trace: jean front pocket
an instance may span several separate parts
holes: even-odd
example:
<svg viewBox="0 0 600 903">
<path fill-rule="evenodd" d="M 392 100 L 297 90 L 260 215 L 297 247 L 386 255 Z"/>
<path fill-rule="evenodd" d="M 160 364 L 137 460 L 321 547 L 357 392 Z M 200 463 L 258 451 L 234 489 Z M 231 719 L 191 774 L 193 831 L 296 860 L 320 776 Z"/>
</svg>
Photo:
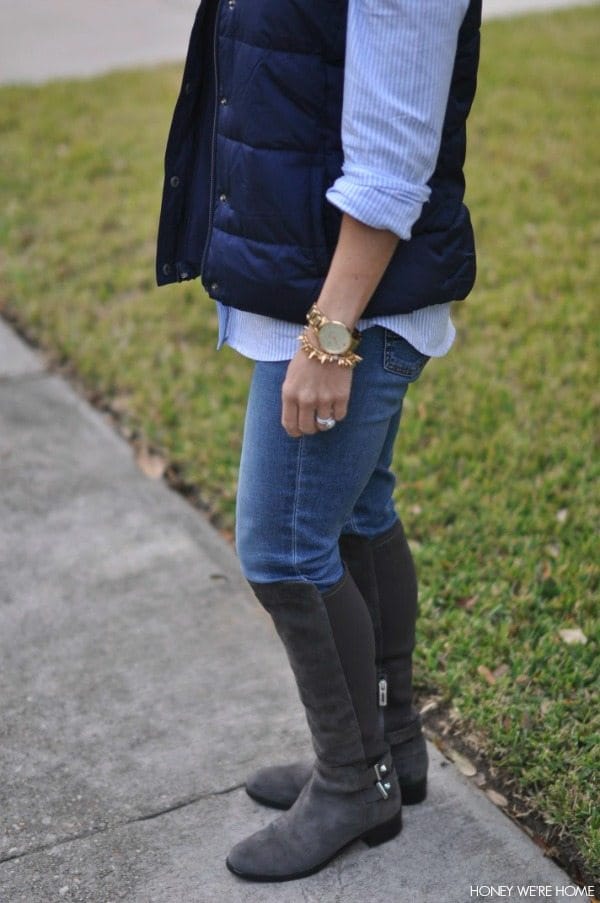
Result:
<svg viewBox="0 0 600 903">
<path fill-rule="evenodd" d="M 419 351 L 403 337 L 386 328 L 384 336 L 384 356 L 383 365 L 385 370 L 400 375 L 410 382 L 416 380 L 431 357 Z"/>
</svg>

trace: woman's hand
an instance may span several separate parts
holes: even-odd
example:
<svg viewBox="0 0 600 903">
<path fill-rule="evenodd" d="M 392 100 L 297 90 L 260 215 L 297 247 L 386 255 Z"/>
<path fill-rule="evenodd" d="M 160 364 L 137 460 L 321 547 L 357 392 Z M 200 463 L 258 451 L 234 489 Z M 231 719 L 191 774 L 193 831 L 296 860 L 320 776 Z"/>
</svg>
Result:
<svg viewBox="0 0 600 903">
<path fill-rule="evenodd" d="M 315 358 L 311 358 L 300 348 L 290 362 L 282 388 L 282 425 L 290 437 L 297 438 L 304 434 L 312 434 L 323 431 L 314 420 L 316 415 L 324 419 L 332 416 L 337 421 L 346 417 L 352 378 L 352 368 L 339 366 L 336 362 L 321 363 Z"/>
<path fill-rule="evenodd" d="M 337 245 L 327 276 L 317 300 L 318 307 L 328 318 L 341 321 L 351 330 L 358 321 L 382 276 L 398 244 L 398 236 L 389 231 L 372 228 L 344 213 Z M 290 362 L 282 389 L 282 425 L 288 434 L 295 438 L 322 430 L 315 421 L 315 415 L 324 419 L 331 416 L 340 421 L 346 414 L 352 378 L 352 368 L 339 366 L 336 362 L 321 363 L 300 349 Z"/>
</svg>

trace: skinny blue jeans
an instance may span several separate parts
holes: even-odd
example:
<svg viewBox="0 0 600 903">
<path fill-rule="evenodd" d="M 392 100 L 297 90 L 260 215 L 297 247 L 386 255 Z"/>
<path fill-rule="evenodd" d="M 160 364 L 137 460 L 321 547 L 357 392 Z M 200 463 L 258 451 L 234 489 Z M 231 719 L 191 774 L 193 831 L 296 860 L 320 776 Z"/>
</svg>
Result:
<svg viewBox="0 0 600 903">
<path fill-rule="evenodd" d="M 354 369 L 347 415 L 331 430 L 292 439 L 281 426 L 281 391 L 289 361 L 256 362 L 249 391 L 238 482 L 236 512 L 236 549 L 244 577 L 255 582 L 305 581 L 314 583 L 322 593 L 338 583 L 344 572 L 338 545 L 341 533 L 355 533 L 372 539 L 391 528 L 397 519 L 393 498 L 395 479 L 390 467 L 405 394 L 411 382 L 416 380 L 429 359 L 406 340 L 381 325 L 364 329 L 358 351 L 363 359 Z"/>
</svg>

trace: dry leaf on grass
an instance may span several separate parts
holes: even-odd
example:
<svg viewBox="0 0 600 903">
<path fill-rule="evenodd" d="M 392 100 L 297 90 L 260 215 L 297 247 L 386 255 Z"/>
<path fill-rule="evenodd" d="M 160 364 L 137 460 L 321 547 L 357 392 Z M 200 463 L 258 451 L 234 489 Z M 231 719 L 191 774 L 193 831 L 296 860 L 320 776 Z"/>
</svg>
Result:
<svg viewBox="0 0 600 903">
<path fill-rule="evenodd" d="M 110 409 L 120 414 L 128 413 L 131 407 L 131 396 L 123 394 L 114 396 L 110 400 Z"/>
<path fill-rule="evenodd" d="M 135 459 L 137 464 L 144 474 L 152 479 L 161 479 L 167 467 L 167 462 L 161 456 L 150 451 L 146 446 L 142 445 L 136 451 Z"/>
<path fill-rule="evenodd" d="M 549 579 L 552 575 L 552 567 L 550 562 L 544 561 L 541 566 L 541 574 L 543 579 Z"/>
<path fill-rule="evenodd" d="M 474 777 L 477 773 L 477 769 L 471 761 L 461 754 L 451 748 L 448 752 L 448 755 L 462 774 L 468 777 Z"/>
<path fill-rule="evenodd" d="M 578 644 L 587 644 L 587 637 L 580 628 L 567 628 L 558 631 L 559 635 L 564 642 L 569 645 Z"/>
<path fill-rule="evenodd" d="M 477 669 L 477 673 L 486 680 L 486 682 L 493 686 L 497 680 L 491 670 L 485 665 L 479 665 Z"/>
<path fill-rule="evenodd" d="M 506 807 L 508 804 L 508 800 L 501 794 L 494 790 L 490 788 L 485 791 L 485 793 L 488 798 L 495 805 L 499 807 Z"/>
<path fill-rule="evenodd" d="M 478 599 L 478 595 L 474 593 L 474 595 L 466 597 L 459 598 L 456 602 L 457 606 L 469 610 L 473 609 Z"/>
</svg>

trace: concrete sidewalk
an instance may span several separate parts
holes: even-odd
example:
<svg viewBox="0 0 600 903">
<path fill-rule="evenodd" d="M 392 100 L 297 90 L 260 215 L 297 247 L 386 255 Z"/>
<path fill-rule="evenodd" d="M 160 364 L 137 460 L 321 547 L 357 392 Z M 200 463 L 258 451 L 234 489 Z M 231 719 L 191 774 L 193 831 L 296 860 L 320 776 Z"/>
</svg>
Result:
<svg viewBox="0 0 600 903">
<path fill-rule="evenodd" d="M 423 805 L 405 810 L 405 828 L 397 839 L 373 851 L 358 842 L 319 875 L 284 885 L 252 885 L 239 881 L 226 870 L 223 860 L 232 844 L 269 821 L 276 814 L 249 800 L 242 787 L 245 775 L 258 765 L 311 754 L 304 721 L 285 655 L 268 619 L 242 580 L 233 551 L 197 510 L 163 483 L 150 480 L 136 466 L 130 448 L 101 416 L 55 375 L 0 320 L 0 694 L 3 710 L 0 731 L 0 900 L 4 903 L 50 903 L 62 900 L 101 903 L 123 899 L 135 903 L 244 903 L 276 901 L 330 903 L 465 902 L 476 899 L 472 885 L 570 885 L 570 880 L 499 810 L 432 747 L 430 795 Z"/>
<path fill-rule="evenodd" d="M 184 56 L 192 22 L 199 0 L 105 0 L 96 3 L 77 0 L 4 0 L 0 5 L 0 82 L 42 82 L 48 79 L 93 75 L 118 67 L 139 66 L 180 59 Z M 590 4 L 596 0 L 483 0 L 484 17 L 491 18 L 537 11 L 547 11 L 569 6 Z"/>
</svg>

